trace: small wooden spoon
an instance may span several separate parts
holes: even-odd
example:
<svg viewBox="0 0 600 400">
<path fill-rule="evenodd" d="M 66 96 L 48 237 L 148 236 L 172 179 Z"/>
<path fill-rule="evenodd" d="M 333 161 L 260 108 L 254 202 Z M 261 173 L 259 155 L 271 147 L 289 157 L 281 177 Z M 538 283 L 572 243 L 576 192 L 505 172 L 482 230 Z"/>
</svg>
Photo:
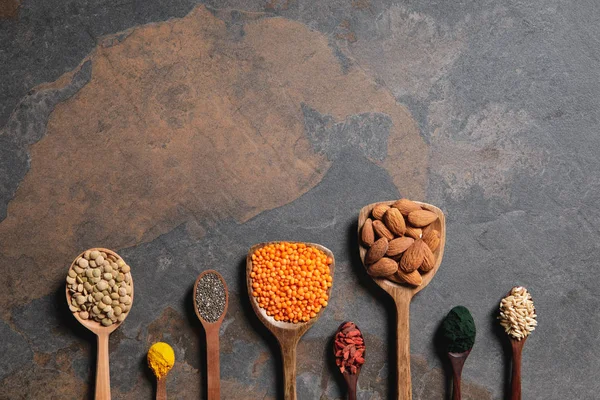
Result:
<svg viewBox="0 0 600 400">
<path fill-rule="evenodd" d="M 357 385 L 358 379 L 363 365 L 358 365 L 356 374 L 352 374 L 346 369 L 342 374 L 346 383 L 347 387 L 348 397 L 347 395 L 348 400 L 357 400 Z M 336 334 L 342 330 L 342 326 L 347 322 L 343 322 L 340 326 L 336 332 Z M 336 349 L 334 344 L 333 351 L 335 357 Z M 365 352 L 362 356 L 364 357 Z M 362 338 L 362 331 L 361 336 Z"/>
<path fill-rule="evenodd" d="M 109 335 L 119 327 L 123 321 L 114 323 L 110 326 L 106 327 L 96 321 L 81 319 L 77 312 L 72 315 L 85 327 L 97 335 L 97 360 L 96 373 L 95 400 L 110 400 L 111 396 L 110 385 L 109 354 Z M 120 258 L 118 254 L 111 250 L 103 248 L 93 248 L 89 251 L 96 250 Z M 67 303 L 71 305 L 71 293 L 66 285 L 66 293 Z M 69 269 L 73 268 L 77 260 L 85 254 L 83 252 L 75 258 Z M 132 306 L 134 297 L 133 286 L 133 279 L 131 279 L 132 293 L 131 292 Z M 131 278 L 131 272 L 128 272 L 127 274 Z M 128 311 L 125 315 L 129 315 Z"/>
<path fill-rule="evenodd" d="M 511 400 L 521 400 L 521 364 L 523 347 L 527 338 L 527 337 L 520 340 L 520 341 L 511 337 L 510 340 L 512 348 L 512 356 L 513 354 L 512 363 L 511 392 Z"/>
<path fill-rule="evenodd" d="M 284 400 L 296 400 L 296 350 L 297 344 L 303 335 L 318 319 L 324 311 L 326 307 L 322 307 L 315 317 L 306 322 L 297 323 L 297 324 L 275 320 L 272 316 L 268 316 L 265 310 L 260 308 L 255 298 L 252 294 L 252 279 L 250 275 L 252 271 L 252 261 L 251 256 L 256 250 L 270 244 L 279 242 L 265 242 L 252 246 L 247 255 L 246 276 L 248 292 L 252 306 L 258 318 L 273 334 L 277 338 L 282 352 L 284 376 Z M 335 261 L 333 253 L 328 249 L 318 244 L 309 243 L 305 243 L 308 246 L 316 248 L 322 251 L 334 260 L 330 267 L 330 274 L 333 278 L 335 267 Z M 331 292 L 331 286 L 326 293 L 330 296 Z M 287 242 L 290 243 L 303 243 L 305 242 Z"/>
<path fill-rule="evenodd" d="M 419 202 L 415 202 L 424 208 L 437 214 L 438 219 L 432 223 L 434 228 L 440 232 L 440 243 L 437 249 L 433 252 L 436 258 L 436 261 L 433 269 L 422 275 L 422 283 L 419 287 L 406 286 L 394 283 L 386 279 L 378 278 L 373 278 L 374 281 L 393 298 L 397 309 L 397 360 L 396 379 L 398 387 L 397 393 L 398 399 L 404 400 L 408 400 L 412 399 L 411 377 L 410 368 L 410 338 L 409 319 L 410 303 L 414 295 L 427 286 L 439 268 L 441 263 L 444 250 L 446 231 L 444 214 L 440 209 L 432 205 Z M 370 215 L 373 208 L 378 204 L 391 205 L 396 201 L 385 201 L 370 204 L 362 208 L 359 214 L 358 222 L 359 232 L 359 244 L 360 242 L 360 230 L 366 220 Z M 364 260 L 367 249 L 362 246 L 359 246 L 360 257 L 364 265 Z"/>
<path fill-rule="evenodd" d="M 461 353 L 447 352 L 452 366 L 453 372 L 453 400 L 461 400 L 461 377 L 464 364 L 471 351 L 471 349 Z"/>
<path fill-rule="evenodd" d="M 194 310 L 204 329 L 206 334 L 207 370 L 207 386 L 208 400 L 220 400 L 220 352 L 219 335 L 220 327 L 227 311 L 228 303 L 228 292 L 227 285 L 223 277 L 216 270 L 206 270 L 201 273 L 196 280 L 194 286 L 193 294 Z M 203 319 L 198 310 L 197 301 L 196 297 L 198 284 L 204 275 L 210 273 L 216 275 L 222 281 L 225 291 L 225 305 L 222 313 L 218 320 L 212 323 Z"/>
<path fill-rule="evenodd" d="M 512 365 L 511 388 L 511 400 L 521 400 L 521 375 L 522 353 L 525 342 L 527 340 L 528 336 L 519 340 L 516 339 L 509 335 L 508 335 L 511 343 L 512 351 Z M 506 294 L 509 296 L 514 288 L 514 287 Z"/>
<path fill-rule="evenodd" d="M 347 385 L 348 393 L 348 400 L 357 400 L 357 383 L 361 370 L 362 366 L 357 368 L 356 374 L 350 374 L 347 370 L 342 374 Z"/>
<path fill-rule="evenodd" d="M 157 381 L 157 383 L 156 400 L 167 400 L 166 381 L 166 376 L 165 376 L 161 378 L 156 377 Z"/>
</svg>

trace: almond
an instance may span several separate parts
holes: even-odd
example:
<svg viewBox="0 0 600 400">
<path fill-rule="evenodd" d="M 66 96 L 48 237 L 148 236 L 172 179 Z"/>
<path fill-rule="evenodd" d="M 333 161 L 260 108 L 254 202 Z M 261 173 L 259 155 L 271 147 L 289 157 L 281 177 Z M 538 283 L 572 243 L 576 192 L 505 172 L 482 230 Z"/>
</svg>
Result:
<svg viewBox="0 0 600 400">
<path fill-rule="evenodd" d="M 388 248 L 388 240 L 385 238 L 380 238 L 379 240 L 375 241 L 366 253 L 365 258 L 365 264 L 369 265 L 374 263 L 378 261 L 385 255 Z"/>
<path fill-rule="evenodd" d="M 403 236 L 405 232 L 406 228 L 406 224 L 405 223 L 404 218 L 398 209 L 394 208 L 389 208 L 386 212 L 383 217 L 383 221 L 388 229 L 397 236 Z"/>
<path fill-rule="evenodd" d="M 399 269 L 395 273 L 386 278 L 392 281 L 399 283 L 405 283 L 409 284 L 413 286 L 420 286 L 422 283 L 422 278 L 418 271 L 416 270 L 410 273 L 406 273 Z"/>
<path fill-rule="evenodd" d="M 428 272 L 434 268 L 436 260 L 435 256 L 431 250 L 426 244 L 424 247 L 423 245 L 424 258 L 419 270 L 425 273 Z"/>
<path fill-rule="evenodd" d="M 387 251 L 385 256 L 393 257 L 398 256 L 410 247 L 414 243 L 414 239 L 409 237 L 404 237 L 396 238 L 389 242 Z"/>
<path fill-rule="evenodd" d="M 439 217 L 433 212 L 425 210 L 412 211 L 408 216 L 409 223 L 415 227 L 424 227 L 432 223 Z"/>
<path fill-rule="evenodd" d="M 384 204 L 377 204 L 379 205 L 375 205 L 372 211 L 372 214 L 375 219 L 380 220 L 382 219 L 385 213 L 390 207 Z"/>
<path fill-rule="evenodd" d="M 361 229 L 361 241 L 366 247 L 370 247 L 374 242 L 375 240 L 375 236 L 372 224 L 373 221 L 369 218 L 368 218 L 363 225 Z"/>
<path fill-rule="evenodd" d="M 414 211 L 418 211 L 421 210 L 421 206 L 418 204 L 410 200 L 404 198 L 399 200 L 392 204 L 392 207 L 398 209 L 401 213 L 402 214 L 406 216 L 410 213 Z"/>
<path fill-rule="evenodd" d="M 394 235 L 390 232 L 382 221 L 378 220 L 374 220 L 373 223 L 373 228 L 378 237 L 383 237 L 389 240 L 390 240 L 394 239 Z"/>
<path fill-rule="evenodd" d="M 400 269 L 407 273 L 413 272 L 419 268 L 423 262 L 424 256 L 425 256 L 423 248 L 426 247 L 425 243 L 420 239 L 414 242 L 404 253 L 400 262 Z"/>
<path fill-rule="evenodd" d="M 423 240 L 428 246 L 432 251 L 434 251 L 439 247 L 440 241 L 440 232 L 434 229 L 430 229 L 425 233 L 424 234 L 422 238 Z"/>
<path fill-rule="evenodd" d="M 384 257 L 375 263 L 369 266 L 367 271 L 370 276 L 377 277 L 385 277 L 394 274 L 398 269 L 398 263 L 392 259 Z"/>
<path fill-rule="evenodd" d="M 422 229 L 420 228 L 416 228 L 409 225 L 406 226 L 405 236 L 407 236 L 417 239 L 421 238 L 422 233 Z"/>
<path fill-rule="evenodd" d="M 422 237 L 423 237 L 430 231 L 435 229 L 433 225 L 433 223 L 422 228 Z"/>
</svg>

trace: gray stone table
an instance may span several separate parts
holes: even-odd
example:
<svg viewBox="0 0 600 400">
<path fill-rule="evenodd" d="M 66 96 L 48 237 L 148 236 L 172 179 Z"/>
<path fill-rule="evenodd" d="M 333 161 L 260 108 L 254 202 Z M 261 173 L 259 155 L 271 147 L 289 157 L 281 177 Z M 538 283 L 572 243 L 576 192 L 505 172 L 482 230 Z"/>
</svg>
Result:
<svg viewBox="0 0 600 400">
<path fill-rule="evenodd" d="M 600 8 L 598 1 L 499 1 L 258 0 L 194 1 L 3 0 L 0 4 L 0 374 L 1 399 L 85 399 L 93 393 L 95 340 L 69 313 L 64 300 L 64 280 L 69 263 L 82 250 L 97 246 L 115 249 L 132 265 L 136 293 L 132 313 L 110 340 L 112 390 L 114 399 L 151 399 L 154 384 L 144 359 L 150 344 L 161 339 L 173 345 L 177 360 L 167 384 L 171 399 L 198 399 L 204 389 L 203 334 L 191 307 L 191 287 L 199 272 L 211 268 L 222 272 L 230 288 L 230 308 L 222 328 L 221 370 L 223 399 L 280 398 L 282 391 L 278 348 L 251 312 L 243 281 L 245 254 L 251 245 L 272 239 L 319 242 L 333 250 L 338 263 L 330 305 L 299 345 L 298 388 L 299 399 L 340 399 L 344 393 L 330 355 L 331 337 L 342 320 L 353 320 L 364 330 L 368 351 L 359 386 L 359 399 L 386 399 L 392 394 L 394 323 L 392 305 L 365 275 L 357 255 L 356 221 L 359 208 L 371 202 L 406 197 L 435 204 L 447 214 L 447 245 L 441 268 L 432 283 L 414 299 L 411 309 L 412 372 L 414 399 L 445 399 L 448 393 L 447 369 L 435 340 L 440 321 L 455 304 L 469 307 L 475 319 L 479 335 L 463 374 L 465 399 L 505 399 L 510 357 L 494 316 L 500 299 L 514 284 L 528 286 L 538 310 L 539 327 L 526 344 L 523 362 L 524 399 L 597 399 L 600 388 L 600 324 L 597 320 L 600 247 L 600 134 Z"/>
</svg>

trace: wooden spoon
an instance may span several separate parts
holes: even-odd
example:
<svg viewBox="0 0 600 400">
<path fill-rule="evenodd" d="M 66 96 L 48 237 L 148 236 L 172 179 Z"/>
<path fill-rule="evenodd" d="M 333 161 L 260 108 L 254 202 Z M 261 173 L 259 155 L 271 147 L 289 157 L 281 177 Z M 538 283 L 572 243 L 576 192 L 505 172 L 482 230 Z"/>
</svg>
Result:
<svg viewBox="0 0 600 400">
<path fill-rule="evenodd" d="M 326 307 L 322 307 L 315 317 L 306 322 L 292 323 L 280 321 L 276 321 L 272 316 L 268 316 L 265 310 L 260 308 L 255 298 L 252 294 L 252 279 L 250 275 L 252 271 L 252 261 L 251 256 L 256 250 L 270 244 L 279 242 L 265 242 L 252 246 L 247 255 L 246 272 L 246 281 L 251 304 L 258 318 L 273 334 L 277 339 L 280 345 L 283 360 L 284 380 L 284 400 L 296 400 L 296 350 L 297 344 L 305 332 L 316 322 L 323 312 Z M 334 260 L 330 267 L 330 274 L 333 278 L 335 267 L 335 261 L 333 253 L 328 249 L 318 244 L 309 243 L 305 243 L 308 246 L 316 248 L 322 251 Z M 328 297 L 331 293 L 331 286 L 327 291 Z M 304 242 L 287 242 L 290 243 L 302 243 Z"/>
<path fill-rule="evenodd" d="M 207 370 L 207 396 L 208 400 L 220 400 L 220 352 L 219 335 L 220 327 L 227 311 L 228 303 L 228 291 L 226 283 L 223 277 L 216 270 L 206 270 L 201 273 L 196 280 L 194 286 L 193 294 L 194 310 L 204 329 L 206 334 Z M 198 284 L 204 275 L 211 273 L 217 276 L 222 281 L 225 292 L 225 305 L 222 314 L 216 321 L 211 323 L 203 318 L 198 311 L 197 300 L 196 296 Z"/>
<path fill-rule="evenodd" d="M 518 340 L 509 335 L 509 339 L 511 344 L 512 350 L 512 365 L 511 388 L 511 400 L 521 400 L 521 369 L 522 353 L 525 342 L 528 336 L 525 337 L 520 340 Z M 508 297 L 516 287 L 513 287 L 507 294 Z"/>
<path fill-rule="evenodd" d="M 461 400 L 461 377 L 464 364 L 471 351 L 471 349 L 461 353 L 447 352 L 452 366 L 453 372 L 453 400 Z"/>
<path fill-rule="evenodd" d="M 511 389 L 511 400 L 521 400 L 521 364 L 523 347 L 527 338 L 527 337 L 518 340 L 511 337 L 510 340 L 512 348 L 512 366 Z"/>
<path fill-rule="evenodd" d="M 157 377 L 157 383 L 156 400 L 167 400 L 166 381 L 166 376 L 160 378 Z"/>
<path fill-rule="evenodd" d="M 348 400 L 356 400 L 357 396 L 357 385 L 358 379 L 363 365 L 357 365 L 357 371 L 355 374 L 351 374 L 347 369 L 342 374 L 346 383 L 348 396 L 347 395 Z M 342 328 L 346 322 L 343 322 L 340 326 L 336 332 L 336 334 L 342 330 Z M 337 351 L 337 350 L 334 343 L 333 349 L 334 357 Z M 364 341 L 364 338 L 361 331 L 361 337 Z M 356 325 L 356 329 L 360 330 Z M 365 355 L 363 352 L 363 359 Z"/>
<path fill-rule="evenodd" d="M 346 371 L 342 374 L 347 385 L 348 393 L 348 400 L 357 400 L 357 383 L 359 375 L 361 371 L 362 365 L 357 368 L 356 374 L 352 374 Z"/>
<path fill-rule="evenodd" d="M 81 319 L 77 313 L 73 313 L 74 317 L 85 327 L 97 335 L 97 360 L 96 373 L 95 400 L 110 400 L 111 396 L 110 385 L 109 354 L 109 335 L 121 325 L 123 321 L 114 323 L 110 326 L 106 327 L 96 321 Z M 111 250 L 103 248 L 93 248 L 89 251 L 96 250 L 121 259 L 119 255 Z M 71 293 L 66 285 L 66 296 L 69 306 L 71 303 Z M 83 252 L 75 258 L 69 269 L 73 268 L 77 260 L 85 254 Z M 130 296 L 133 304 L 133 278 L 131 280 L 132 292 Z M 131 278 L 131 272 L 128 272 L 127 274 Z M 129 315 L 128 311 L 125 315 Z"/>
<path fill-rule="evenodd" d="M 438 219 L 432 223 L 434 228 L 440 232 L 440 243 L 437 249 L 433 252 L 436 258 L 436 261 L 433 269 L 422 275 L 422 284 L 417 287 L 407 286 L 395 283 L 383 278 L 373 278 L 374 281 L 393 298 L 397 309 L 397 364 L 396 377 L 398 388 L 397 393 L 398 399 L 404 400 L 408 400 L 412 399 L 412 392 L 410 366 L 409 315 L 410 303 L 414 295 L 427 286 L 439 268 L 443 255 L 445 243 L 445 218 L 443 212 L 438 208 L 432 205 L 419 202 L 415 202 L 424 208 L 437 214 Z M 378 204 L 391 205 L 396 201 L 386 201 L 384 202 L 372 203 L 362 208 L 359 214 L 358 222 L 359 232 L 359 244 L 360 242 L 360 229 L 366 220 L 370 215 L 373 208 Z M 359 246 L 360 257 L 364 265 L 364 260 L 367 249 L 362 246 Z"/>
</svg>

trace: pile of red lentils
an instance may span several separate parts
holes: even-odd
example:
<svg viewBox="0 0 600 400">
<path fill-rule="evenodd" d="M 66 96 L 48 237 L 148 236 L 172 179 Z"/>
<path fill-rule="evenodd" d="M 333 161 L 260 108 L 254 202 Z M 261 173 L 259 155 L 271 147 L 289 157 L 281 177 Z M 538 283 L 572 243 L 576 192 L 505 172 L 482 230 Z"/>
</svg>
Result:
<svg viewBox="0 0 600 400">
<path fill-rule="evenodd" d="M 330 269 L 333 259 L 320 250 L 302 243 L 279 242 L 267 245 L 255 251 L 252 255 L 252 293 L 261 308 L 266 310 L 267 315 L 272 316 L 275 320 L 294 323 L 305 322 L 317 315 L 322 308 L 327 306 L 329 298 L 327 292 L 332 285 L 332 277 L 330 273 Z"/>
</svg>

